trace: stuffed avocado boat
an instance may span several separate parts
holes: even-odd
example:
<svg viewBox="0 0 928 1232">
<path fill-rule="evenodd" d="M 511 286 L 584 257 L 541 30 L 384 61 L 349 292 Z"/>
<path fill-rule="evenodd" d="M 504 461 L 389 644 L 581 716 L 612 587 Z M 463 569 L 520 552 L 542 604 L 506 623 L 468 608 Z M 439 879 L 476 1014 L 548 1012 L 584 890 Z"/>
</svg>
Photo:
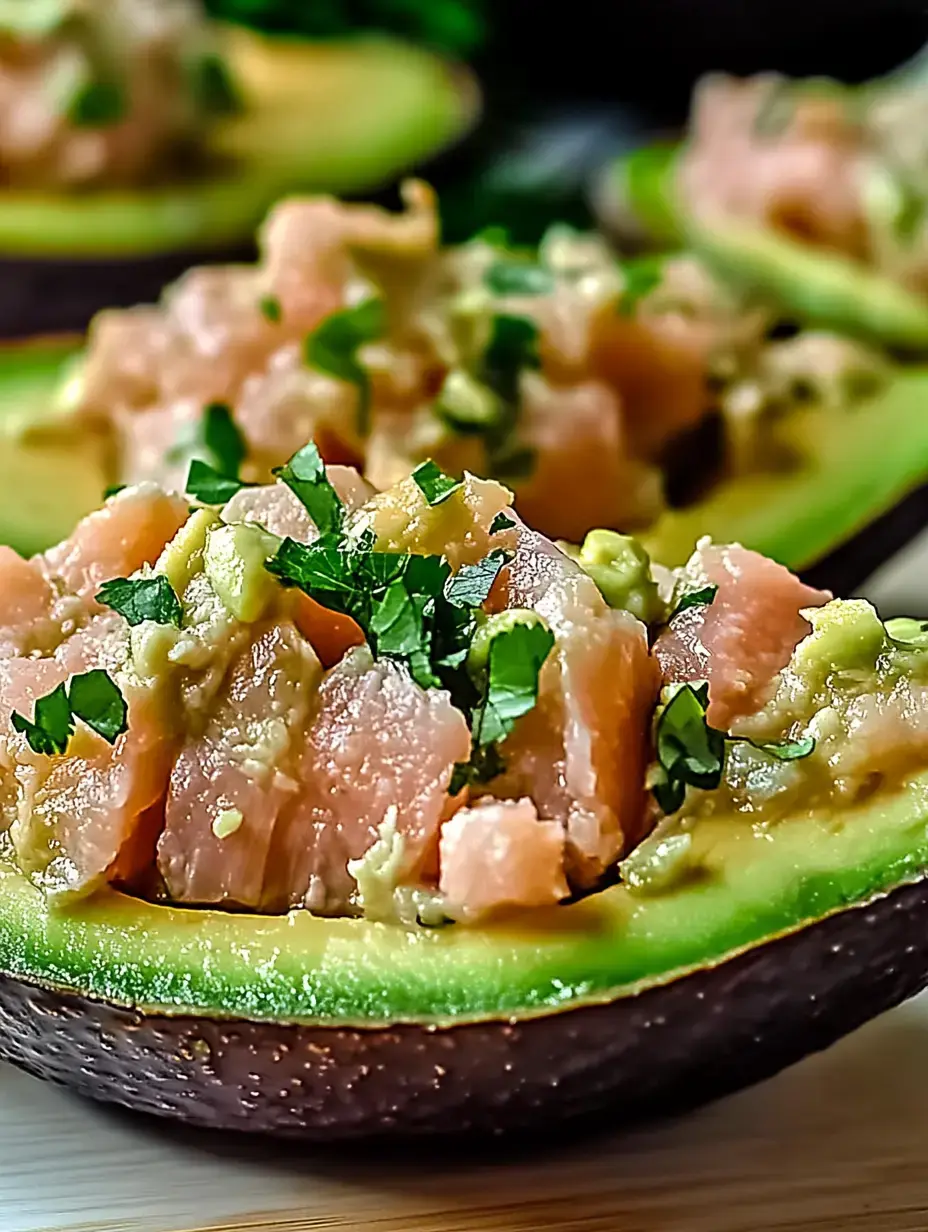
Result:
<svg viewBox="0 0 928 1232">
<path fill-rule="evenodd" d="M 7 293 L 0 304 L 0 331 L 6 336 L 85 327 L 96 309 L 156 296 L 164 285 L 195 261 L 250 252 L 254 229 L 272 202 L 294 190 L 357 192 L 377 189 L 465 134 L 479 110 L 477 86 L 467 70 L 398 40 L 369 36 L 313 43 L 207 23 L 197 0 L 176 0 L 155 7 L 144 0 L 10 0 L 0 7 L 0 256 Z"/>
<path fill-rule="evenodd" d="M 779 336 L 777 315 L 762 299 L 734 290 L 688 253 L 655 263 L 619 263 L 601 237 L 554 225 L 536 251 L 514 247 L 494 232 L 455 246 L 441 246 L 435 199 L 427 184 L 405 184 L 406 210 L 397 213 L 322 197 L 286 200 L 273 209 L 261 232 L 261 259 L 256 265 L 191 269 L 155 305 L 98 314 L 84 349 L 61 370 L 68 341 L 41 343 L 0 355 L 0 381 L 11 483 L 0 489 L 0 534 L 11 545 L 33 552 L 66 535 L 107 486 L 147 480 L 180 487 L 192 456 L 259 483 L 312 436 L 327 462 L 354 465 L 381 491 L 429 457 L 458 477 L 466 470 L 499 479 L 513 489 L 519 514 L 548 536 L 577 544 L 597 527 L 640 532 L 656 559 L 683 564 L 701 534 L 740 540 L 798 569 L 824 568 L 830 585 L 851 589 L 925 520 L 918 490 L 928 472 L 928 429 L 921 411 L 925 372 L 898 363 L 880 346 L 819 329 Z M 75 483 L 42 484 L 42 447 L 63 461 L 75 450 Z M 22 501 L 15 473 L 36 477 L 35 499 Z M 865 551 L 859 534 L 881 520 Z"/>
<path fill-rule="evenodd" d="M 684 141 L 667 141 L 634 151 L 606 169 L 595 192 L 599 216 L 628 243 L 673 247 L 686 242 L 726 278 L 773 298 L 796 320 L 875 339 L 901 351 L 924 353 L 928 348 L 928 228 L 928 154 L 924 142 L 925 85 L 917 75 L 903 74 L 852 88 L 827 79 L 792 80 L 770 72 L 743 79 L 713 74 L 698 84 Z"/>
<path fill-rule="evenodd" d="M 928 898 L 928 635 L 919 621 L 882 622 L 868 602 L 834 600 L 748 548 L 704 542 L 682 570 L 653 567 L 637 541 L 600 530 L 586 543 L 589 571 L 519 519 L 502 484 L 468 475 L 457 481 L 430 462 L 378 495 L 351 468 L 325 465 L 308 444 L 266 485 L 243 485 L 195 459 L 184 498 L 147 483 L 121 491 L 42 557 L 0 551 L 0 1056 L 94 1097 L 204 1125 L 316 1137 L 517 1129 L 601 1109 L 622 1120 L 714 1096 L 777 1070 L 921 988 L 928 977 L 928 945 L 919 940 Z"/>
</svg>

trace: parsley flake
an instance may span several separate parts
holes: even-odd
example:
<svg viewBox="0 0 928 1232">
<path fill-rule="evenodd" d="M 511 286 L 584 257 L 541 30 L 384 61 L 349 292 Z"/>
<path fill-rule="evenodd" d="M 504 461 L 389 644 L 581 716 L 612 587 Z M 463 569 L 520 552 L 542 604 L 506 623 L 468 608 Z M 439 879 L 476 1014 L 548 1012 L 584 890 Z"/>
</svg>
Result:
<svg viewBox="0 0 928 1232">
<path fill-rule="evenodd" d="M 358 428 L 363 435 L 368 431 L 371 392 L 369 375 L 358 359 L 357 354 L 361 347 L 382 337 L 387 327 L 383 299 L 372 297 L 353 307 L 338 311 L 325 318 L 307 338 L 305 344 L 305 359 L 309 366 L 357 386 L 358 392 Z"/>
<path fill-rule="evenodd" d="M 718 591 L 718 586 L 713 583 L 704 587 L 682 594 L 667 618 L 668 623 L 683 612 L 694 607 L 711 605 Z"/>
<path fill-rule="evenodd" d="M 223 474 L 208 464 L 195 458 L 190 464 L 185 487 L 186 494 L 206 505 L 224 505 L 247 484 L 237 478 Z"/>
<path fill-rule="evenodd" d="M 268 294 L 262 297 L 259 301 L 259 310 L 266 320 L 273 324 L 277 324 L 281 322 L 282 318 L 282 306 L 280 301 L 276 296 Z"/>
<path fill-rule="evenodd" d="M 116 578 L 104 583 L 95 597 L 97 601 L 122 615 L 131 627 L 146 621 L 151 621 L 164 625 L 181 626 L 183 613 L 179 599 L 167 577 L 160 574 L 139 579 Z"/>
<path fill-rule="evenodd" d="M 449 579 L 445 586 L 445 596 L 452 605 L 459 607 L 480 607 L 487 599 L 499 573 L 511 558 L 511 554 L 496 548 L 480 561 L 475 564 L 462 566 L 454 576 Z"/>
<path fill-rule="evenodd" d="M 412 478 L 423 494 L 429 506 L 434 507 L 444 502 L 462 487 L 462 482 L 447 475 L 431 460 L 427 460 L 416 468 L 412 473 Z"/>
<path fill-rule="evenodd" d="M 79 719 L 112 744 L 127 728 L 127 705 L 118 687 L 104 669 L 96 669 L 72 677 L 67 688 L 63 682 L 50 693 L 36 701 L 33 722 L 16 712 L 10 717 L 14 730 L 25 735 L 30 748 L 39 755 L 65 754 L 74 730 L 75 719 Z"/>
<path fill-rule="evenodd" d="M 315 444 L 310 442 L 293 455 L 287 463 L 273 471 L 293 492 L 305 507 L 317 528 L 324 534 L 337 533 L 341 531 L 344 519 L 344 504 L 328 478 L 324 463 Z"/>
<path fill-rule="evenodd" d="M 663 279 L 663 261 L 660 257 L 647 256 L 630 260 L 623 266 L 624 286 L 618 302 L 617 310 L 620 316 L 632 316 L 640 301 L 660 285 Z"/>
<path fill-rule="evenodd" d="M 519 622 L 504 628 L 492 638 L 488 655 L 485 692 L 475 711 L 472 730 L 475 745 L 479 748 L 498 743 L 511 733 L 517 719 L 531 710 L 537 702 L 540 671 L 555 643 L 554 635 L 543 621 L 539 619 L 531 623 Z"/>
<path fill-rule="evenodd" d="M 84 83 L 75 93 L 68 106 L 68 119 L 77 127 L 86 128 L 108 127 L 116 124 L 126 117 L 128 100 L 124 90 L 117 82 L 102 80 L 93 80 Z"/>
<path fill-rule="evenodd" d="M 212 402 L 204 408 L 201 424 L 202 442 L 209 456 L 209 460 L 221 474 L 231 477 L 237 477 L 247 454 L 247 448 L 243 437 L 233 418 L 229 406 L 221 402 Z"/>
</svg>

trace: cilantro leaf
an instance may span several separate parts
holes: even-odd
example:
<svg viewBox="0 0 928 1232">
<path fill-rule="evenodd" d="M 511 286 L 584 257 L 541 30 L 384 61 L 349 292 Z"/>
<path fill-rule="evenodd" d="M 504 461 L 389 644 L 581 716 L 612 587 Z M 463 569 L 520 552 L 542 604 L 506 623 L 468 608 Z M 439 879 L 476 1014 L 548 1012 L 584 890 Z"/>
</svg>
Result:
<svg viewBox="0 0 928 1232">
<path fill-rule="evenodd" d="M 712 584 L 696 590 L 684 593 L 679 599 L 667 618 L 668 623 L 683 612 L 694 607 L 711 605 L 718 591 L 718 585 Z"/>
<path fill-rule="evenodd" d="M 639 302 L 660 285 L 663 279 L 663 260 L 658 257 L 647 256 L 637 258 L 627 262 L 623 267 L 624 285 L 617 307 L 618 315 L 629 316 L 633 314 Z"/>
<path fill-rule="evenodd" d="M 149 620 L 165 625 L 181 626 L 183 613 L 179 599 L 166 576 L 156 575 L 139 579 L 117 578 L 104 582 L 95 597 L 97 601 L 122 615 L 132 627 Z"/>
<path fill-rule="evenodd" d="M 214 52 L 207 52 L 197 58 L 191 66 L 191 75 L 194 94 L 199 107 L 208 114 L 216 116 L 228 116 L 237 114 L 243 109 L 243 102 L 229 68 L 224 59 Z"/>
<path fill-rule="evenodd" d="M 202 441 L 217 471 L 229 477 L 237 477 L 247 454 L 247 450 L 244 439 L 232 416 L 229 406 L 221 402 L 214 402 L 205 406 L 201 423 Z"/>
<path fill-rule="evenodd" d="M 62 682 L 49 694 L 35 701 L 34 721 L 30 721 L 16 712 L 11 715 L 11 722 L 14 730 L 25 735 L 30 748 L 36 753 L 44 755 L 62 754 L 66 751 L 73 729 L 73 721 L 65 687 Z"/>
<path fill-rule="evenodd" d="M 816 741 L 810 737 L 789 741 L 756 742 L 744 737 L 730 735 L 710 726 L 705 718 L 709 702 L 707 683 L 695 687 L 690 684 L 680 685 L 660 713 L 655 732 L 657 775 L 652 782 L 652 791 L 660 808 L 668 815 L 683 805 L 687 786 L 708 790 L 719 786 L 723 772 L 727 744 L 745 743 L 782 761 L 798 760 L 812 754 Z"/>
<path fill-rule="evenodd" d="M 500 742 L 512 731 L 517 719 L 532 709 L 537 701 L 540 670 L 554 645 L 555 637 L 541 620 L 533 623 L 517 623 L 500 631 L 493 639 L 489 647 L 486 690 L 474 713 L 473 735 L 475 746 L 482 747 Z"/>
<path fill-rule="evenodd" d="M 454 576 L 449 579 L 445 586 L 445 596 L 449 603 L 457 607 L 480 607 L 486 601 L 500 571 L 511 558 L 511 554 L 496 548 L 480 561 L 475 564 L 462 566 Z"/>
<path fill-rule="evenodd" d="M 344 518 L 344 507 L 340 498 L 329 480 L 321 457 L 315 444 L 311 441 L 301 449 L 283 466 L 273 471 L 295 494 L 307 510 L 318 529 L 324 534 L 337 533 L 341 530 Z"/>
<path fill-rule="evenodd" d="M 108 127 L 119 123 L 127 114 L 128 100 L 125 90 L 116 81 L 100 80 L 88 80 L 78 88 L 68 106 L 68 118 L 75 127 L 84 128 Z"/>
<path fill-rule="evenodd" d="M 555 288 L 555 279 L 552 273 L 540 265 L 526 261 L 500 259 L 493 263 L 487 270 L 484 276 L 484 284 L 491 293 L 497 296 L 519 296 L 532 297 L 550 294 Z"/>
<path fill-rule="evenodd" d="M 105 670 L 97 669 L 72 677 L 68 695 L 72 715 L 82 721 L 111 744 L 127 729 L 127 705 L 118 687 Z"/>
<path fill-rule="evenodd" d="M 531 318 L 512 314 L 496 314 L 492 319 L 490 340 L 484 352 L 481 363 L 481 379 L 509 404 L 517 403 L 519 374 L 522 369 L 541 367 L 538 351 L 539 328 Z"/>
<path fill-rule="evenodd" d="M 357 357 L 357 353 L 362 346 L 382 337 L 387 327 L 383 299 L 372 297 L 353 307 L 340 310 L 326 317 L 305 340 L 305 359 L 309 366 L 357 386 L 359 395 L 358 406 L 358 426 L 363 435 L 369 428 L 370 380 L 367 372 Z"/>
<path fill-rule="evenodd" d="M 221 473 L 208 464 L 197 458 L 190 462 L 185 488 L 186 494 L 206 505 L 224 505 L 242 488 L 248 486 L 241 480 Z"/>
<path fill-rule="evenodd" d="M 281 323 L 282 317 L 282 306 L 280 300 L 275 296 L 269 294 L 261 297 L 259 301 L 259 310 L 266 320 L 273 324 Z"/>
<path fill-rule="evenodd" d="M 109 499 L 125 489 L 127 485 L 120 483 L 118 484 L 110 485 L 104 489 L 103 497 L 104 501 Z"/>
<path fill-rule="evenodd" d="M 456 763 L 453 770 L 448 789 L 449 795 L 457 795 L 464 787 L 477 785 L 488 782 L 502 774 L 505 769 L 505 764 L 496 746 L 489 745 L 482 748 L 475 748 L 469 761 Z"/>
<path fill-rule="evenodd" d="M 127 727 L 127 706 L 118 687 L 105 670 L 95 669 L 82 674 L 73 676 L 68 687 L 61 683 L 50 693 L 36 701 L 33 722 L 14 712 L 10 722 L 16 731 L 24 734 L 33 751 L 42 755 L 65 754 L 74 730 L 74 719 L 80 719 L 111 744 Z"/>
<path fill-rule="evenodd" d="M 425 497 L 428 504 L 433 507 L 441 504 L 462 487 L 462 482 L 447 475 L 430 459 L 415 468 L 411 476 Z"/>
</svg>

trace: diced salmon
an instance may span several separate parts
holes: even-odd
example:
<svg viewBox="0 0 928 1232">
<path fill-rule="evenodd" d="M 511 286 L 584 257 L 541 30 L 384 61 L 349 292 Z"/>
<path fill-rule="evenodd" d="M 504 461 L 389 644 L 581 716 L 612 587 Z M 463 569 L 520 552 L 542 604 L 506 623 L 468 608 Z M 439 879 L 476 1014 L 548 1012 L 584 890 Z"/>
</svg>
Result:
<svg viewBox="0 0 928 1232">
<path fill-rule="evenodd" d="M 567 896 L 569 891 L 564 871 L 565 831 L 559 821 L 540 821 L 531 799 L 503 802 L 485 801 L 459 811 L 442 825 L 440 843 L 440 888 L 446 912 L 452 917 L 472 921 L 509 907 L 524 908 L 552 906 Z"/>
<path fill-rule="evenodd" d="M 118 576 L 128 576 L 146 563 L 152 564 L 186 519 L 189 511 L 184 499 L 152 485 L 143 485 L 122 491 L 107 501 L 103 507 L 81 520 L 70 537 L 47 552 L 43 559 L 46 571 L 64 589 L 89 602 L 103 582 Z"/>
<path fill-rule="evenodd" d="M 271 623 L 255 630 L 253 640 L 231 666 L 225 687 L 212 709 L 204 731 L 184 745 L 172 769 L 165 811 L 165 828 L 158 847 L 158 864 L 170 894 L 176 901 L 198 903 L 229 903 L 246 907 L 259 906 L 273 830 L 282 809 L 298 790 L 297 766 L 305 729 L 321 675 L 320 665 L 310 646 L 290 623 Z"/>
<path fill-rule="evenodd" d="M 763 705 L 777 673 L 786 666 L 797 643 L 812 630 L 800 610 L 825 604 L 832 596 L 805 585 L 783 566 L 739 545 L 724 546 L 701 544 L 685 571 L 693 589 L 710 582 L 719 588 L 711 605 L 692 606 L 679 614 L 655 642 L 654 651 L 666 682 L 708 680 L 709 688 L 708 722 L 725 731 L 734 717 L 752 713 Z"/>
<path fill-rule="evenodd" d="M 603 383 L 590 381 L 563 388 L 553 387 L 533 373 L 524 377 L 519 439 L 532 452 L 532 465 L 528 479 L 513 481 L 518 511 L 531 525 L 541 532 L 579 543 L 589 531 L 597 527 L 627 526 L 647 508 L 655 515 L 661 507 L 661 482 L 655 471 L 631 460 L 623 436 L 622 410 L 615 392 Z"/>
<path fill-rule="evenodd" d="M 134 676 L 128 663 L 128 631 L 123 621 L 112 613 L 104 613 L 66 641 L 52 659 L 18 662 L 23 668 L 19 679 L 9 676 L 3 701 L 31 719 L 35 700 L 76 673 L 105 668 L 116 681 L 128 705 L 128 729 L 112 745 L 79 722 L 64 755 L 47 756 L 33 753 L 23 736 L 7 735 L 5 757 L 13 764 L 18 787 L 18 816 L 10 831 L 19 864 L 39 882 L 50 896 L 87 895 L 103 882 L 124 848 L 129 848 L 142 815 L 162 798 L 168 781 L 173 747 L 164 689 L 143 684 Z M 137 872 L 123 859 L 122 874 L 128 877 Z"/>
<path fill-rule="evenodd" d="M 434 862 L 453 766 L 470 756 L 470 734 L 464 716 L 453 707 L 446 691 L 421 689 L 403 667 L 387 660 L 373 661 L 367 648 L 354 649 L 327 675 L 319 691 L 316 713 L 308 732 L 299 775 L 301 788 L 281 817 L 268 865 L 269 879 L 265 889 L 265 906 L 278 910 L 290 905 L 304 905 L 318 914 L 337 914 L 349 910 L 356 883 L 347 871 L 348 860 L 361 858 L 377 839 L 381 824 L 392 819 L 404 845 L 401 875 L 413 882 L 420 867 Z"/>
<path fill-rule="evenodd" d="M 49 627 L 49 618 L 55 594 L 37 561 L 24 559 L 9 547 L 0 544 L 0 658 L 12 655 L 19 655 L 38 648 L 45 649 L 53 632 Z"/>
<path fill-rule="evenodd" d="M 648 651 L 646 628 L 627 612 L 611 610 L 590 578 L 543 536 L 521 529 L 517 554 L 502 584 L 508 591 L 507 606 L 532 607 L 544 618 L 558 640 L 542 670 L 536 707 L 520 719 L 501 749 L 506 766 L 503 776 L 491 785 L 491 793 L 512 798 L 531 797 L 541 817 L 562 819 L 567 835 L 567 869 L 571 884 L 582 889 L 594 883 L 629 843 L 639 838 L 646 824 L 644 778 L 648 755 L 650 717 L 658 693 L 659 673 Z"/>
</svg>

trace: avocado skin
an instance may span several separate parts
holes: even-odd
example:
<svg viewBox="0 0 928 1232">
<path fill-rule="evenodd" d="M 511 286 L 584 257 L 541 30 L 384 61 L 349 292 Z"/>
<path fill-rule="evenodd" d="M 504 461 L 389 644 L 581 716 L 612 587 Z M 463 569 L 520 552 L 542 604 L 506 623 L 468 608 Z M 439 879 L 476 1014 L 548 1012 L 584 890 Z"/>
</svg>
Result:
<svg viewBox="0 0 928 1232">
<path fill-rule="evenodd" d="M 203 1127 L 317 1140 L 522 1132 L 580 1117 L 606 1118 L 613 1128 L 658 1115 L 683 1111 L 771 1076 L 922 990 L 928 981 L 928 878 L 862 905 L 855 906 L 711 967 L 615 1002 L 536 1017 L 438 1027 L 407 1025 L 368 1029 L 150 1015 L 0 975 L 0 1056 L 38 1077 L 71 1087 L 87 1097 Z"/>
<path fill-rule="evenodd" d="M 156 303 L 164 288 L 175 281 L 189 268 L 217 262 L 234 263 L 254 261 L 255 253 L 252 244 L 218 252 L 179 251 L 135 258 L 88 258 L 82 259 L 0 258 L 0 338 L 18 340 L 37 335 L 84 331 L 99 311 L 112 308 L 128 308 L 140 303 Z"/>
</svg>

